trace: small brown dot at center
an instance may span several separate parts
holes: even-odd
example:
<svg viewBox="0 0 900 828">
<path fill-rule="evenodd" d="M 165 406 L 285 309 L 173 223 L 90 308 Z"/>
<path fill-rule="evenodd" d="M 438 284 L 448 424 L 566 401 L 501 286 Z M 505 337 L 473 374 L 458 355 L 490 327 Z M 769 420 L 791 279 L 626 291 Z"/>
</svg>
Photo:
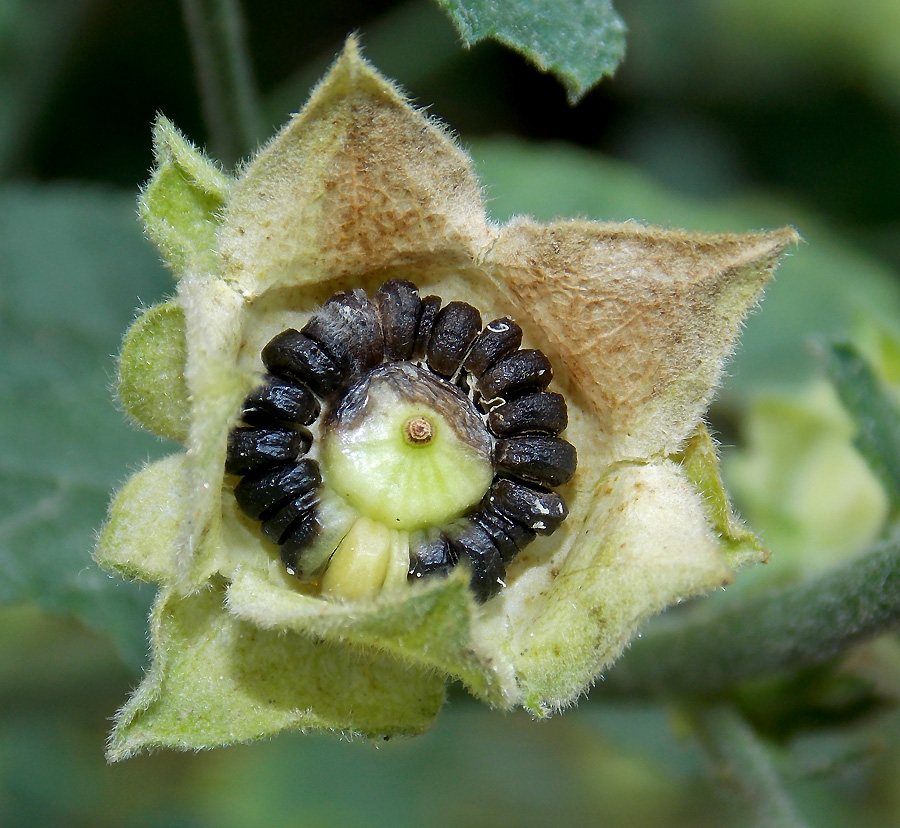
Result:
<svg viewBox="0 0 900 828">
<path fill-rule="evenodd" d="M 430 442 L 434 436 L 434 425 L 429 419 L 423 416 L 417 416 L 409 419 L 404 426 L 404 437 L 410 444 L 417 445 L 424 445 Z"/>
</svg>

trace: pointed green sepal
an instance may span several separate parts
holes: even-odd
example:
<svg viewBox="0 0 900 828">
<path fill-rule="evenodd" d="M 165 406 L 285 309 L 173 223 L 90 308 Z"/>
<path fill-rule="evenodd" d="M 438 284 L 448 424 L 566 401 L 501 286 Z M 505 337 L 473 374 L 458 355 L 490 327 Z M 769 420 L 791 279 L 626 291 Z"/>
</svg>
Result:
<svg viewBox="0 0 900 828">
<path fill-rule="evenodd" d="M 756 535 L 748 529 L 735 513 L 722 480 L 717 449 L 705 426 L 701 423 L 682 451 L 674 459 L 679 462 L 688 479 L 702 496 L 707 516 L 723 547 L 723 552 L 730 565 L 736 568 L 751 564 L 766 562 L 769 554 Z"/>
<path fill-rule="evenodd" d="M 155 166 L 152 176 L 139 197 L 139 211 L 147 233 L 158 247 L 178 279 L 190 270 L 217 272 L 219 268 L 216 243 L 220 214 L 225 205 L 232 182 L 217 166 L 191 144 L 167 118 L 159 116 L 154 126 L 153 135 Z"/>
</svg>

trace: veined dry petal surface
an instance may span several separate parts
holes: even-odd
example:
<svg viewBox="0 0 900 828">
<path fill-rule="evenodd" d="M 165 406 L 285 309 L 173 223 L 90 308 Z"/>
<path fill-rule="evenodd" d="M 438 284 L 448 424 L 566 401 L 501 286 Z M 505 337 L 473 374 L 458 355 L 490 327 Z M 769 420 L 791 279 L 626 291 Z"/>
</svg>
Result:
<svg viewBox="0 0 900 828">
<path fill-rule="evenodd" d="M 745 314 L 757 300 L 781 253 L 798 238 L 792 229 L 749 235 L 691 234 L 642 226 L 573 221 L 542 225 L 520 218 L 501 228 L 488 221 L 471 164 L 443 128 L 421 115 L 360 56 L 353 39 L 306 107 L 231 181 L 162 118 L 155 131 L 157 166 L 140 202 L 143 219 L 179 281 L 176 299 L 142 316 L 126 339 L 120 359 L 122 398 L 130 414 L 158 434 L 184 440 L 185 451 L 138 472 L 115 497 L 95 555 L 100 563 L 127 577 L 158 582 L 162 589 L 151 619 L 152 661 L 143 682 L 118 716 L 108 753 L 111 762 L 156 747 L 195 749 L 257 738 L 288 728 L 318 728 L 369 736 L 422 732 L 439 711 L 446 677 L 459 677 L 476 696 L 500 708 L 522 705 L 541 716 L 571 704 L 613 662 L 644 619 L 671 604 L 729 582 L 737 566 L 765 558 L 765 551 L 732 514 L 718 475 L 716 452 L 701 422 Z M 565 503 L 569 515 L 560 523 L 509 524 L 523 541 L 518 555 L 505 561 L 505 576 L 476 598 L 463 565 L 446 577 L 400 578 L 390 575 L 413 549 L 412 533 L 359 518 L 321 573 L 300 580 L 235 499 L 236 476 L 225 471 L 229 440 L 248 394 L 263 383 L 262 349 L 285 329 L 301 330 L 335 293 L 362 288 L 353 302 L 397 278 L 417 285 L 420 294 L 475 307 L 484 323 L 509 316 L 522 328 L 522 354 L 543 353 L 554 371 L 547 400 L 566 399 L 567 416 L 561 436 L 544 439 L 537 459 L 502 461 L 540 465 L 543 451 L 572 452 L 557 470 L 540 503 Z M 312 425 L 304 446 L 321 466 L 318 442 L 336 420 L 329 410 Z M 336 497 L 317 526 L 344 519 L 348 506 Z M 417 421 L 424 443 L 442 438 L 432 422 Z M 170 366 L 184 366 L 183 377 L 173 377 Z"/>
<path fill-rule="evenodd" d="M 238 183 L 229 205 L 220 240 L 225 274 L 257 294 L 271 285 L 313 285 L 342 276 L 353 278 L 394 266 L 470 265 L 493 241 L 497 231 L 488 224 L 471 164 L 441 126 L 411 109 L 405 99 L 358 56 L 351 45 L 302 110 L 265 148 Z"/>
<path fill-rule="evenodd" d="M 703 235 L 640 226 L 577 221 L 543 225 L 519 218 L 503 229 L 488 258 L 500 281 L 522 307 L 531 308 L 545 336 L 557 349 L 572 378 L 586 394 L 610 453 L 609 462 L 677 452 L 701 420 L 719 380 L 725 358 L 732 353 L 741 320 L 758 298 L 785 247 L 798 239 L 792 229 L 767 234 Z"/>
</svg>

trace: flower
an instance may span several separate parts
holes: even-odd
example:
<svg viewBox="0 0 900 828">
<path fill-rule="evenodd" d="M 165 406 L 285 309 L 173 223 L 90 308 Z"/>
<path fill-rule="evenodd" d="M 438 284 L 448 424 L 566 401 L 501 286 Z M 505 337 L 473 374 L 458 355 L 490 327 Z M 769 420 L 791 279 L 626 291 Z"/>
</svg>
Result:
<svg viewBox="0 0 900 828">
<path fill-rule="evenodd" d="M 234 180 L 224 175 L 161 117 L 155 127 L 156 169 L 139 202 L 145 227 L 178 278 L 176 298 L 143 312 L 126 336 L 121 353 L 119 393 L 128 412 L 148 429 L 183 443 L 185 450 L 149 465 L 129 480 L 115 498 L 95 552 L 98 562 L 122 575 L 161 584 L 149 624 L 153 658 L 142 683 L 118 715 L 108 754 L 111 762 L 153 747 L 201 748 L 262 737 L 285 728 L 318 728 L 368 736 L 421 733 L 439 712 L 447 676 L 457 677 L 479 698 L 502 709 L 520 705 L 541 717 L 573 703 L 618 656 L 644 619 L 674 603 L 728 583 L 737 567 L 766 557 L 755 538 L 733 515 L 719 478 L 716 451 L 701 421 L 746 312 L 757 300 L 781 253 L 798 238 L 792 229 L 745 235 L 690 234 L 633 224 L 562 221 L 545 225 L 520 217 L 499 228 L 487 220 L 471 163 L 442 127 L 412 109 L 396 89 L 360 57 L 353 38 L 308 103 Z M 515 560 L 499 595 L 480 605 L 473 597 L 464 571 L 359 600 L 328 600 L 290 576 L 234 502 L 234 480 L 224 473 L 227 440 L 247 394 L 260 385 L 260 350 L 277 332 L 300 325 L 335 291 L 362 286 L 370 293 L 390 278 L 405 278 L 447 300 L 469 301 L 489 318 L 511 316 L 521 325 L 528 346 L 543 350 L 556 368 L 555 386 L 569 401 L 567 439 L 578 449 L 578 472 L 562 488 L 570 516 L 553 536 L 539 539 Z"/>
</svg>

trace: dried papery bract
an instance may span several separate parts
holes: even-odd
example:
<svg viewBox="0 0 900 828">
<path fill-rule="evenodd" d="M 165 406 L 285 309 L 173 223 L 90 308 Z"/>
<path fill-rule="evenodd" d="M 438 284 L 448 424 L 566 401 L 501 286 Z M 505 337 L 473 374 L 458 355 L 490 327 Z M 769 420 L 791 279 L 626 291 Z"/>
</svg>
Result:
<svg viewBox="0 0 900 828">
<path fill-rule="evenodd" d="M 648 227 L 575 221 L 543 225 L 520 218 L 501 228 L 487 220 L 470 161 L 442 128 L 413 109 L 360 55 L 352 38 L 307 105 L 231 182 L 163 121 L 155 133 L 158 165 L 141 201 L 147 228 L 178 277 L 177 325 L 142 324 L 126 339 L 119 363 L 123 387 L 144 389 L 124 401 L 132 415 L 153 431 L 184 440 L 186 451 L 150 465 L 131 479 L 114 500 L 97 549 L 98 561 L 126 576 L 162 585 L 151 619 L 153 659 L 144 681 L 120 713 L 109 745 L 111 761 L 154 747 L 200 748 L 257 738 L 288 728 L 322 728 L 367 736 L 422 732 L 441 708 L 445 677 L 457 677 L 479 698 L 497 707 L 525 706 L 539 716 L 570 704 L 614 661 L 643 619 L 673 603 L 730 582 L 737 567 L 764 557 L 757 541 L 731 513 L 702 419 L 745 314 L 756 302 L 782 251 L 798 239 L 792 229 L 749 235 L 688 234 Z M 331 600 L 286 573 L 275 547 L 237 505 L 234 478 L 225 474 L 226 443 L 249 394 L 263 382 L 262 348 L 286 328 L 301 329 L 329 296 L 359 287 L 372 297 L 388 278 L 416 283 L 431 327 L 441 303 L 467 302 L 498 330 L 464 357 L 464 370 L 484 373 L 488 352 L 513 336 L 516 348 L 544 353 L 554 372 L 547 394 L 566 399 L 564 439 L 577 449 L 578 471 L 558 489 L 569 515 L 551 536 L 539 536 L 509 565 L 503 590 L 481 606 L 473 599 L 466 570 L 358 600 Z M 140 368 L 146 353 L 185 366 L 183 383 Z M 401 333 L 385 347 L 427 356 L 427 342 L 405 342 Z M 507 444 L 509 463 L 527 463 Z M 211 255 L 209 226 L 218 227 Z M 181 412 L 175 427 L 166 407 Z"/>
</svg>

